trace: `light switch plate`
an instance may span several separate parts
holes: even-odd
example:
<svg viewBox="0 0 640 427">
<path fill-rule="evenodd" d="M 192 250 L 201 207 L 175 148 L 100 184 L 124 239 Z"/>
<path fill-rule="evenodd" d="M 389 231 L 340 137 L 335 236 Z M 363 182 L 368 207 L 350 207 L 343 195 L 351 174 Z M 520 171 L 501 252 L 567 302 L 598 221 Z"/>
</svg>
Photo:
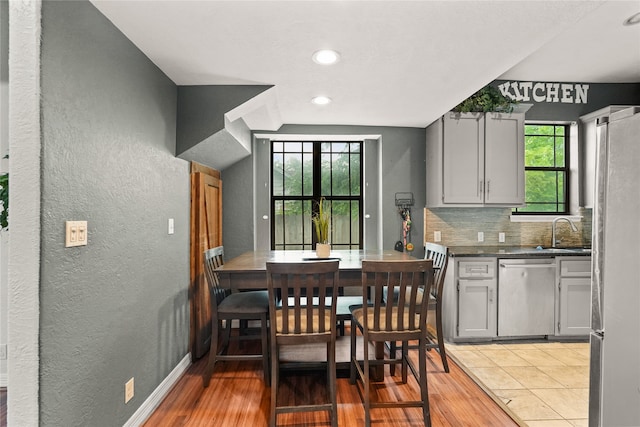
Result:
<svg viewBox="0 0 640 427">
<path fill-rule="evenodd" d="M 484 242 L 484 232 L 480 231 L 479 233 L 478 231 L 478 242 Z"/>
<path fill-rule="evenodd" d="M 130 380 L 125 383 L 125 404 L 129 402 L 134 396 L 134 378 L 133 376 Z"/>
<path fill-rule="evenodd" d="M 65 247 L 73 247 L 78 246 L 87 245 L 88 237 L 88 230 L 87 221 L 66 221 L 65 232 Z"/>
<path fill-rule="evenodd" d="M 503 232 L 499 232 L 498 239 L 499 243 L 504 243 L 505 241 L 505 233 Z"/>
<path fill-rule="evenodd" d="M 174 234 L 175 230 L 174 225 L 174 220 L 173 218 L 169 218 L 168 221 L 168 234 L 170 235 Z"/>
<path fill-rule="evenodd" d="M 441 242 L 441 231 L 434 231 L 434 242 Z"/>
</svg>

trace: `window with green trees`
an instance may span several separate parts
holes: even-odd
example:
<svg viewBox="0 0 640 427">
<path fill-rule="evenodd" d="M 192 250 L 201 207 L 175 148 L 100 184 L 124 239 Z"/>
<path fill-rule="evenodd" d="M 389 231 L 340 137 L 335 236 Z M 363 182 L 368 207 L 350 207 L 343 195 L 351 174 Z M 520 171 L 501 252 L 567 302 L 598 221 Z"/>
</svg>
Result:
<svg viewBox="0 0 640 427">
<path fill-rule="evenodd" d="M 569 203 L 568 186 L 569 168 L 569 125 L 559 124 L 528 123 L 525 126 L 525 195 L 526 207 L 514 208 L 514 213 L 533 214 L 568 214 Z"/>
<path fill-rule="evenodd" d="M 311 218 L 317 208 L 321 197 L 325 199 L 331 213 L 330 240 L 333 249 L 358 249 L 362 247 L 362 142 L 343 142 L 273 141 L 271 149 L 272 168 L 271 221 L 271 249 L 311 249 L 315 247 L 316 239 Z"/>
</svg>

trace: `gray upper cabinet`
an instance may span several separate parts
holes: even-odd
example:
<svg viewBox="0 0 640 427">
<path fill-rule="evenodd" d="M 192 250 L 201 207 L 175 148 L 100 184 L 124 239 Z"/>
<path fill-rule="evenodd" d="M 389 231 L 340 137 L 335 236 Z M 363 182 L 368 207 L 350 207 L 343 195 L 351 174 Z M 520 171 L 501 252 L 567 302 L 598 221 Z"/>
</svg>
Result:
<svg viewBox="0 0 640 427">
<path fill-rule="evenodd" d="M 427 207 L 502 206 L 520 206 L 524 204 L 524 113 L 505 114 L 497 113 L 448 113 L 426 128 L 426 169 Z"/>
</svg>

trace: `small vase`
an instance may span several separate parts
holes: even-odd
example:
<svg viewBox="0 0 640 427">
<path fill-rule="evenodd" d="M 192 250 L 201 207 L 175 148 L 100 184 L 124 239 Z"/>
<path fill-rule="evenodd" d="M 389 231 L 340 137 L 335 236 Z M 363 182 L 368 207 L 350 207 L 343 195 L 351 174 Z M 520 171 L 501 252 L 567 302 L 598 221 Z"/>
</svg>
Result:
<svg viewBox="0 0 640 427">
<path fill-rule="evenodd" d="M 330 251 L 331 249 L 330 244 L 322 243 L 317 243 L 316 246 L 316 254 L 318 258 L 328 258 L 330 255 Z"/>
</svg>

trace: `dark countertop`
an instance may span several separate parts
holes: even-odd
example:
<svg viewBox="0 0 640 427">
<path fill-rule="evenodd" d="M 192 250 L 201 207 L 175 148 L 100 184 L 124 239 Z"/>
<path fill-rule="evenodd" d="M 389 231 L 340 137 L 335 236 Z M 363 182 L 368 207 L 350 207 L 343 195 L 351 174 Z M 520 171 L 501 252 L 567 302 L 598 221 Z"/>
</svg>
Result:
<svg viewBox="0 0 640 427">
<path fill-rule="evenodd" d="M 450 257 L 488 257 L 511 258 L 535 257 L 576 256 L 591 256 L 591 248 L 545 248 L 530 246 L 449 246 Z"/>
</svg>

